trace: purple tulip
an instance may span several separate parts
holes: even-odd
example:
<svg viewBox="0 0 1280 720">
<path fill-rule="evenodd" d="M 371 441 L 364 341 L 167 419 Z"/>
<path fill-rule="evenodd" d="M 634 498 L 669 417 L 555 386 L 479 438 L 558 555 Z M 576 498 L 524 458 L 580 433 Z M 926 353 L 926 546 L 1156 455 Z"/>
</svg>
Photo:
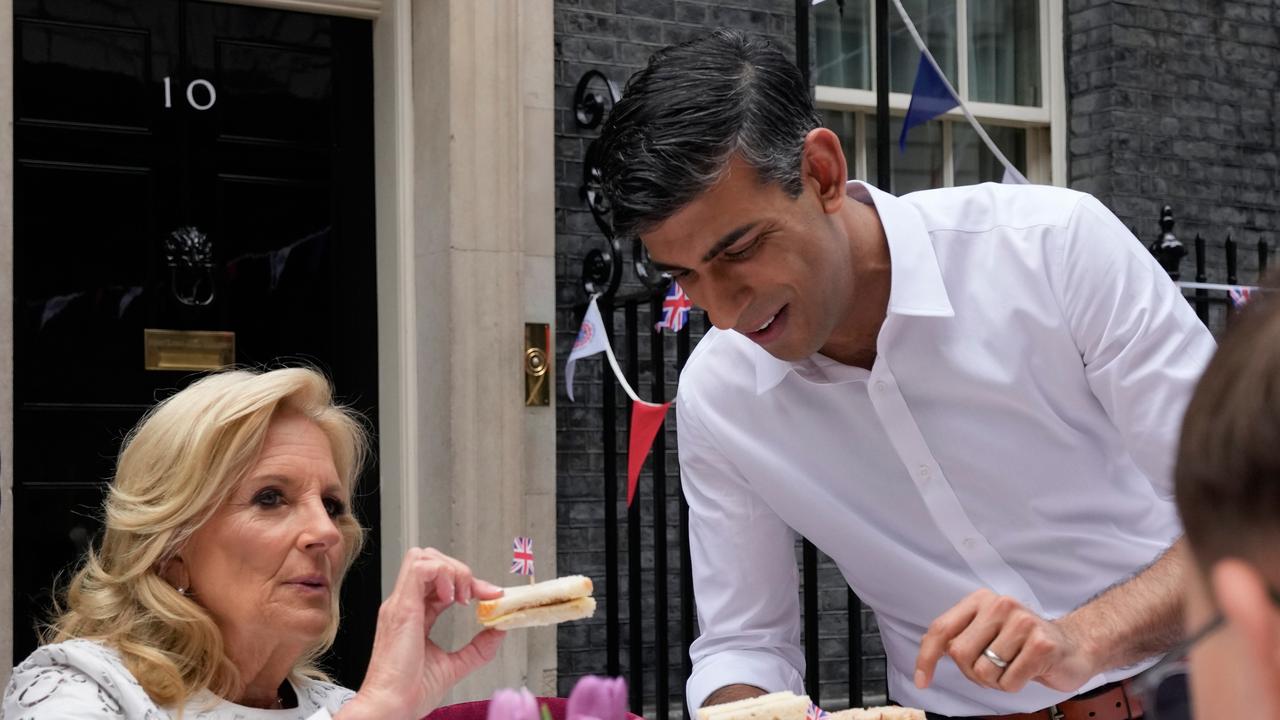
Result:
<svg viewBox="0 0 1280 720">
<path fill-rule="evenodd" d="M 498 690 L 493 696 L 488 707 L 487 720 L 540 720 L 539 708 L 533 695 L 527 689 L 521 688 L 517 690 L 509 689 Z"/>
<path fill-rule="evenodd" d="M 610 678 L 595 676 L 586 676 L 579 680 L 570 694 L 567 705 L 567 720 L 625 720 L 627 716 L 626 709 L 627 692 L 625 679 L 619 678 Z"/>
</svg>

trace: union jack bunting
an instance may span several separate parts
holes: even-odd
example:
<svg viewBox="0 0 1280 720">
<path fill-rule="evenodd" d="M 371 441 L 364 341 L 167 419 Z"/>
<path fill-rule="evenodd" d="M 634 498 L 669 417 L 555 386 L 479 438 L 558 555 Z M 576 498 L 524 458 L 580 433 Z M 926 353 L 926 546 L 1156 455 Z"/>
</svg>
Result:
<svg viewBox="0 0 1280 720">
<path fill-rule="evenodd" d="M 677 282 L 672 281 L 667 294 L 663 302 L 663 312 L 661 320 L 654 326 L 658 330 L 669 330 L 677 333 L 687 322 L 692 302 Z"/>
<path fill-rule="evenodd" d="M 528 537 L 516 536 L 513 542 L 513 559 L 510 572 L 514 574 L 534 576 L 534 560 L 532 539 Z"/>
<path fill-rule="evenodd" d="M 1252 289 L 1248 287 L 1237 286 L 1231 288 L 1228 292 L 1229 297 L 1233 307 L 1239 308 L 1246 304 L 1251 299 Z"/>
<path fill-rule="evenodd" d="M 823 710 L 814 704 L 811 703 L 805 717 L 805 720 L 824 720 L 830 717 L 829 713 Z"/>
</svg>

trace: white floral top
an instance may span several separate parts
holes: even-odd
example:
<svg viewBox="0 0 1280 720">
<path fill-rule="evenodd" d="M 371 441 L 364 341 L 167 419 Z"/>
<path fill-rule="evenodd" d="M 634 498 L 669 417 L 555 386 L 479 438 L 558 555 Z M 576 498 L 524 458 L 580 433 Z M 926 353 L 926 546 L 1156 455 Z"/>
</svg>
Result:
<svg viewBox="0 0 1280 720">
<path fill-rule="evenodd" d="M 89 640 L 71 640 L 40 647 L 15 668 L 0 707 L 0 718 L 7 720 L 68 720 L 72 719 L 111 720 L 172 720 L 179 717 L 178 708 L 161 708 L 155 704 L 124 665 L 118 654 L 108 646 Z M 219 698 L 215 700 L 208 691 L 191 699 L 181 713 L 182 720 L 330 720 L 331 715 L 354 696 L 354 691 L 329 683 L 306 680 L 292 684 L 298 701 L 298 708 L 267 710 L 237 705 Z"/>
</svg>

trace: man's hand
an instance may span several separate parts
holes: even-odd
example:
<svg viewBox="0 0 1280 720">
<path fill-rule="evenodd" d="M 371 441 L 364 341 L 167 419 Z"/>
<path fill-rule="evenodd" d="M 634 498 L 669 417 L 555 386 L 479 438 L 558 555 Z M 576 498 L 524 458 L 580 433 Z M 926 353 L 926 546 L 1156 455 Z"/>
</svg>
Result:
<svg viewBox="0 0 1280 720">
<path fill-rule="evenodd" d="M 922 639 L 914 680 L 917 687 L 925 688 L 932 682 L 937 662 L 944 654 L 950 656 L 965 676 L 981 686 L 1015 693 L 1033 680 L 1059 691 L 1072 692 L 1101 670 L 1091 650 L 1086 647 L 1067 619 L 1052 621 L 1045 620 L 1023 606 L 1015 599 L 984 589 L 973 593 L 935 620 Z M 1003 668 L 983 653 L 988 648 L 1008 666 Z"/>
<path fill-rule="evenodd" d="M 704 701 L 702 708 L 751 698 L 767 694 L 765 690 L 757 687 L 745 684 L 734 684 L 719 688 Z"/>
</svg>

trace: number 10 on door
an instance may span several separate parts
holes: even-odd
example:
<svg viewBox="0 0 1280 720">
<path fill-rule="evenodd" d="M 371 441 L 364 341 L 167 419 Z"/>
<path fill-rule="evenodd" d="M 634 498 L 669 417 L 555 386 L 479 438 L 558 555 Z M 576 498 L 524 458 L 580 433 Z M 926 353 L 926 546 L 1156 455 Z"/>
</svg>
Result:
<svg viewBox="0 0 1280 720">
<path fill-rule="evenodd" d="M 186 98 L 189 105 L 195 110 L 202 111 L 212 108 L 216 102 L 217 98 L 216 91 L 212 83 L 204 79 L 195 79 L 186 85 Z M 172 108 L 172 84 L 170 76 L 165 76 L 163 80 L 164 90 L 164 108 Z M 196 95 L 197 88 L 202 89 L 203 101 L 198 101 Z"/>
</svg>

